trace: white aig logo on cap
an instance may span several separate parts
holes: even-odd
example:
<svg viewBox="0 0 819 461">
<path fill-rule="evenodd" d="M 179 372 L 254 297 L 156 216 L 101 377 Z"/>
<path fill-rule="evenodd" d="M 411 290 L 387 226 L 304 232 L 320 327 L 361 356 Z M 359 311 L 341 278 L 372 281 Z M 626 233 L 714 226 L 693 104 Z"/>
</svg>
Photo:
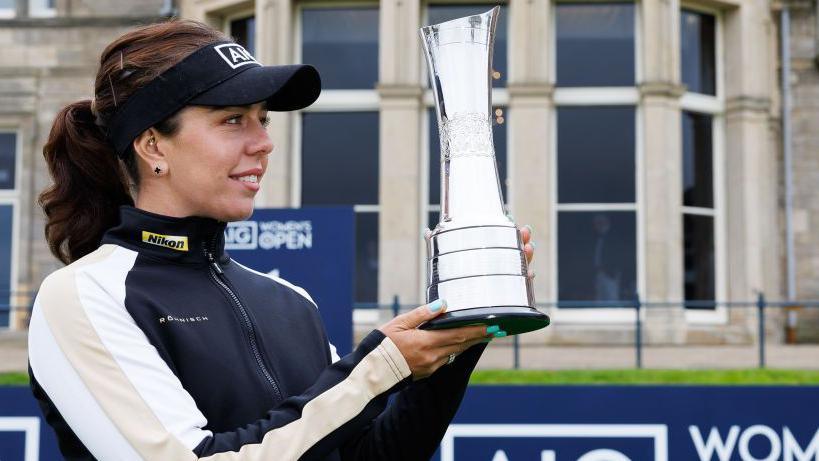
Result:
<svg viewBox="0 0 819 461">
<path fill-rule="evenodd" d="M 226 44 L 219 45 L 214 48 L 221 57 L 234 69 L 247 64 L 259 64 L 249 52 L 239 44 L 232 43 Z"/>
</svg>

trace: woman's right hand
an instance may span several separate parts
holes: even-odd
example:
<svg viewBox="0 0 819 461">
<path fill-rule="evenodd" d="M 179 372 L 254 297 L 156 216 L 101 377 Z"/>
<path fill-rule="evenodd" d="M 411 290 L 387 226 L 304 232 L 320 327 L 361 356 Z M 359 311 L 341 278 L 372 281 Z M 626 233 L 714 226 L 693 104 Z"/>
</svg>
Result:
<svg viewBox="0 0 819 461">
<path fill-rule="evenodd" d="M 422 324 L 436 317 L 445 311 L 446 305 L 443 300 L 438 300 L 427 305 L 421 306 L 398 316 L 378 329 L 393 341 L 400 351 L 408 364 L 414 380 L 425 378 L 447 363 L 451 354 L 459 354 L 476 344 L 483 342 L 487 342 L 489 338 L 506 336 L 506 332 L 501 332 L 497 326 L 478 325 L 439 330 L 422 330 L 417 328 Z"/>
</svg>

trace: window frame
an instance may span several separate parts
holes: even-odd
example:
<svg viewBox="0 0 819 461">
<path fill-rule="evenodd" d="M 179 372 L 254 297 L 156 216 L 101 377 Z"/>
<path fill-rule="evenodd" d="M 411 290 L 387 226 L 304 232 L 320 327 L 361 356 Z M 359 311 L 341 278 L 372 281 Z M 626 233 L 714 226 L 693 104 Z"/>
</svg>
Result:
<svg viewBox="0 0 819 461">
<path fill-rule="evenodd" d="M 714 226 L 715 288 L 715 310 L 685 309 L 685 322 L 693 325 L 700 324 L 709 325 L 729 323 L 728 308 L 720 302 L 727 299 L 728 290 L 727 269 L 726 187 L 725 174 L 726 150 L 725 142 L 724 39 L 724 15 L 722 11 L 694 3 L 682 2 L 679 7 L 681 16 L 683 10 L 712 15 L 715 21 L 715 76 L 716 96 L 687 91 L 680 99 L 680 121 L 684 112 L 690 112 L 712 116 L 712 154 L 713 208 L 681 206 L 680 210 L 681 218 L 686 214 L 712 217 Z M 684 278 L 679 283 L 684 287 Z M 679 243 L 684 246 L 684 240 Z"/>
<path fill-rule="evenodd" d="M 9 297 L 10 305 L 14 302 L 17 285 L 19 253 L 20 249 L 21 215 L 20 196 L 22 188 L 20 186 L 22 171 L 22 146 L 22 129 L 18 126 L 0 125 L 0 133 L 13 133 L 15 137 L 15 166 L 14 189 L 0 189 L 0 205 L 10 205 L 12 209 L 12 214 L 10 252 L 10 275 L 9 286 L 10 290 Z M 0 331 L 14 329 L 17 322 L 18 312 L 13 310 L 9 314 L 9 325 L 0 325 Z"/>
<path fill-rule="evenodd" d="M 291 126 L 291 133 L 292 145 L 290 163 L 290 206 L 295 208 L 302 207 L 302 126 L 304 113 L 337 112 L 374 112 L 380 115 L 380 98 L 376 87 L 372 89 L 324 89 L 317 100 L 311 105 L 294 113 Z M 293 9 L 293 55 L 295 64 L 302 62 L 302 34 L 303 30 L 302 17 L 302 12 L 306 9 L 358 7 L 362 8 L 375 7 L 378 11 L 381 5 L 376 1 L 347 1 L 335 2 L 334 1 L 304 1 L 295 3 Z M 352 204 L 354 214 L 365 213 L 380 213 L 380 196 L 377 204 Z M 380 241 L 381 228 L 377 239 Z M 360 302 L 354 299 L 354 303 Z M 379 158 L 381 153 L 379 148 Z"/>
<path fill-rule="evenodd" d="M 549 70 L 550 82 L 554 87 L 551 115 L 551 142 L 546 151 L 549 157 L 551 207 L 550 226 L 550 254 L 554 255 L 550 263 L 550 286 L 554 305 L 550 306 L 550 315 L 554 323 L 597 324 L 615 324 L 634 323 L 636 310 L 624 307 L 559 308 L 558 263 L 558 218 L 560 212 L 573 211 L 631 211 L 635 212 L 636 276 L 637 293 L 642 296 L 646 289 L 645 270 L 645 222 L 644 177 L 641 173 L 644 169 L 643 122 L 643 110 L 638 85 L 642 81 L 641 26 L 640 1 L 634 1 L 634 25 L 635 81 L 634 86 L 610 87 L 556 87 L 557 69 L 557 53 L 556 12 L 558 3 L 589 3 L 572 1 L 553 1 L 550 5 L 550 66 Z M 634 106 L 635 116 L 635 169 L 634 173 L 635 189 L 635 203 L 558 203 L 558 150 L 557 112 L 560 107 L 579 107 L 584 106 Z M 644 309 L 641 318 L 645 316 Z"/>
</svg>

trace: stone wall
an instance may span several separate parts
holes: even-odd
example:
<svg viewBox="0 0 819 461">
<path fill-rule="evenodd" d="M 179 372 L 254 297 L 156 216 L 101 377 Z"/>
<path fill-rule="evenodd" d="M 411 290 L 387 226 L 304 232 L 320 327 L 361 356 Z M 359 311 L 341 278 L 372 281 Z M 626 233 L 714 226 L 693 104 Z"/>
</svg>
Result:
<svg viewBox="0 0 819 461">
<path fill-rule="evenodd" d="M 817 20 L 815 2 L 789 2 L 791 21 L 791 36 L 792 140 L 793 164 L 793 218 L 796 273 L 796 299 L 819 299 L 819 212 L 819 71 L 817 67 Z M 801 341 L 819 341 L 819 308 L 801 310 L 798 315 L 799 320 L 798 337 Z"/>
</svg>

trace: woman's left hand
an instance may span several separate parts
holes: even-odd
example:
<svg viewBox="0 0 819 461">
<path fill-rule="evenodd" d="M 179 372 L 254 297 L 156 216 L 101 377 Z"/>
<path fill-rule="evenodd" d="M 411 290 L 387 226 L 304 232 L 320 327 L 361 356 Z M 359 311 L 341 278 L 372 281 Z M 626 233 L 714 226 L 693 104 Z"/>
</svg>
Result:
<svg viewBox="0 0 819 461">
<path fill-rule="evenodd" d="M 534 252 L 536 245 L 532 240 L 532 229 L 529 225 L 525 225 L 520 228 L 521 237 L 524 244 L 524 251 L 528 264 L 531 264 L 532 260 L 534 256 Z M 528 275 L 530 278 L 534 278 L 535 274 L 530 267 Z"/>
</svg>

